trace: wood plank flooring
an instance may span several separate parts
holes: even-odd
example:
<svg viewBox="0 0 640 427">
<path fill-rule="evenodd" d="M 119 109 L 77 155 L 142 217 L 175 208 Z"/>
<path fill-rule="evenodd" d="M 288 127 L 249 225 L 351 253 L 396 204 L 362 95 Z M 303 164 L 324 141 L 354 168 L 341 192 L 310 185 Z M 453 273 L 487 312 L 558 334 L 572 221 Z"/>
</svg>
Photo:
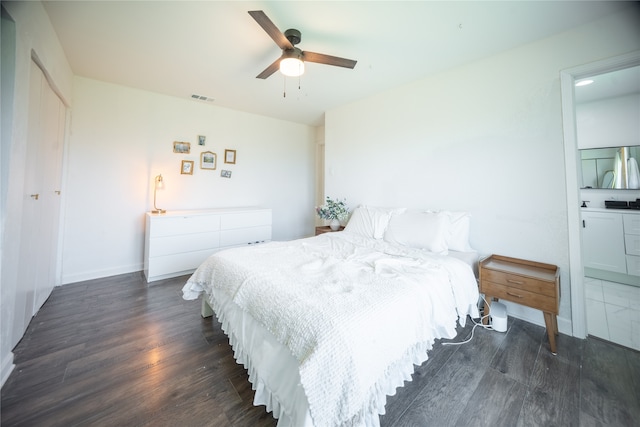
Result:
<svg viewBox="0 0 640 427">
<path fill-rule="evenodd" d="M 141 272 L 57 287 L 30 325 L 25 336 L 14 350 L 16 367 L 1 390 L 0 423 L 4 426 L 275 426 L 276 422 L 263 406 L 252 406 L 253 392 L 244 368 L 236 364 L 226 337 L 215 318 L 201 319 L 198 302 L 182 300 L 180 290 L 187 276 L 146 284 Z M 380 417 L 382 427 L 427 426 L 598 426 L 640 426 L 640 353 L 595 339 L 581 340 L 562 335 L 558 339 L 558 356 L 550 355 L 544 328 L 510 318 L 508 333 L 498 333 L 476 328 L 472 342 L 458 346 L 448 346 L 436 343 L 428 361 L 416 368 L 413 379 L 388 399 L 385 415 Z M 472 333 L 470 325 L 460 331 L 455 341 L 462 341 Z"/>
</svg>

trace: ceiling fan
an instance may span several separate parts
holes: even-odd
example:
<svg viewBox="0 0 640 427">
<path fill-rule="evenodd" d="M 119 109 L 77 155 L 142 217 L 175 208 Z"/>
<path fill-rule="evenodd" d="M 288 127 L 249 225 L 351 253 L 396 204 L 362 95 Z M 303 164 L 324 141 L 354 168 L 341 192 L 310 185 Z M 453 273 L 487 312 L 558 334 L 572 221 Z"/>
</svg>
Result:
<svg viewBox="0 0 640 427">
<path fill-rule="evenodd" d="M 293 29 L 289 29 L 282 33 L 273 23 L 262 10 L 248 12 L 283 51 L 282 55 L 255 78 L 266 79 L 279 69 L 284 75 L 291 76 L 301 76 L 304 72 L 304 61 L 336 66 L 353 69 L 358 61 L 308 51 L 304 51 L 294 46 L 301 41 L 301 34 L 299 30 Z"/>
</svg>

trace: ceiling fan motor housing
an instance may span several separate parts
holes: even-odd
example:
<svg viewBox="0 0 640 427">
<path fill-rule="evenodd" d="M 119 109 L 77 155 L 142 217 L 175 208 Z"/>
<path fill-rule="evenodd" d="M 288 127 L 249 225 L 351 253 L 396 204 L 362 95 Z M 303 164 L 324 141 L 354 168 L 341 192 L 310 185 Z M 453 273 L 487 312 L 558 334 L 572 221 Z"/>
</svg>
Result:
<svg viewBox="0 0 640 427">
<path fill-rule="evenodd" d="M 284 32 L 285 37 L 289 40 L 291 44 L 295 45 L 301 42 L 301 33 L 299 30 L 295 29 L 289 29 Z"/>
<path fill-rule="evenodd" d="M 301 60 L 304 60 L 304 56 L 302 51 L 299 48 L 295 47 L 292 49 L 287 49 L 283 50 L 282 58 L 293 58 Z"/>
</svg>

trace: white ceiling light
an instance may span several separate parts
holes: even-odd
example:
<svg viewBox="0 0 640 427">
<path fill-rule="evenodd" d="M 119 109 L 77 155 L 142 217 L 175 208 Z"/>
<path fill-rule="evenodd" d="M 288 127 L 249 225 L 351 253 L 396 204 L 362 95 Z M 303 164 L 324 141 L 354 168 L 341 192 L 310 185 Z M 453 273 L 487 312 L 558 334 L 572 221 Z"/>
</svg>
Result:
<svg viewBox="0 0 640 427">
<path fill-rule="evenodd" d="M 589 85 L 593 83 L 594 81 L 590 79 L 585 79 L 583 80 L 577 81 L 575 84 L 576 87 L 579 87 Z"/>
<path fill-rule="evenodd" d="M 279 68 L 281 73 L 286 76 L 295 77 L 302 75 L 304 72 L 304 63 L 302 60 L 302 51 L 297 48 L 289 49 L 284 51 L 280 61 Z"/>
</svg>

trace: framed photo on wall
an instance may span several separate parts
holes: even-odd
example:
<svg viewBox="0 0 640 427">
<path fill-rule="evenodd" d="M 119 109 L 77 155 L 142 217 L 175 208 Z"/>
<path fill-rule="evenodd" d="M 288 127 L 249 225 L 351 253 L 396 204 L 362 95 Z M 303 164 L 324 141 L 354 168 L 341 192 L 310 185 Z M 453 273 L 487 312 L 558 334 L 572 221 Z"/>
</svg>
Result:
<svg viewBox="0 0 640 427">
<path fill-rule="evenodd" d="M 186 160 L 182 160 L 181 167 L 181 174 L 184 174 L 193 175 L 194 161 Z"/>
<path fill-rule="evenodd" d="M 216 154 L 210 151 L 206 151 L 201 153 L 201 164 L 200 162 L 201 169 L 208 170 L 215 170 L 216 168 Z"/>
<path fill-rule="evenodd" d="M 235 164 L 236 162 L 236 150 L 225 149 L 225 154 L 224 163 L 231 164 Z"/>
<path fill-rule="evenodd" d="M 191 143 L 187 142 L 174 141 L 173 146 L 173 151 L 174 153 L 183 154 L 189 154 L 190 152 L 190 144 Z"/>
<path fill-rule="evenodd" d="M 204 146 L 205 145 L 206 137 L 205 135 L 198 135 L 198 144 L 202 146 Z"/>
</svg>

